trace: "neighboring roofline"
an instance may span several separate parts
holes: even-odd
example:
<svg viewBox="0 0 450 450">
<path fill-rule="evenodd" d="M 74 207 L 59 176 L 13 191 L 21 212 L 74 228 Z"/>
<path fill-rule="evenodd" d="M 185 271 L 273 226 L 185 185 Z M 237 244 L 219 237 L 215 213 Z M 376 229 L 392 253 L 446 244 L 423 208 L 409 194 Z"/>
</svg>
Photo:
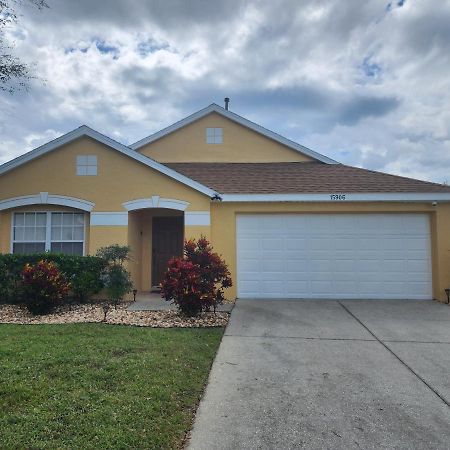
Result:
<svg viewBox="0 0 450 450">
<path fill-rule="evenodd" d="M 47 153 L 52 151 L 81 137 L 86 136 L 111 148 L 135 160 L 144 164 L 153 169 L 210 197 L 214 196 L 216 192 L 204 185 L 186 176 L 181 174 L 170 168 L 140 153 L 135 151 L 124 145 L 96 131 L 85 125 L 83 125 L 78 128 L 41 146 L 22 155 L 0 166 L 0 175 L 1 175 Z"/>
<path fill-rule="evenodd" d="M 422 193 L 344 193 L 336 194 L 316 193 L 298 194 L 294 193 L 290 194 L 224 194 L 220 196 L 222 202 L 330 202 L 335 203 L 362 202 L 366 201 L 371 202 L 429 202 L 450 201 L 450 192 Z"/>
<path fill-rule="evenodd" d="M 327 164 L 338 164 L 338 162 L 282 136 L 259 125 L 237 114 L 223 108 L 218 105 L 213 103 L 207 107 L 157 132 L 134 143 L 128 146 L 134 150 L 137 150 L 143 146 L 155 141 L 175 131 L 200 119 L 213 112 L 217 113 L 235 122 L 284 145 L 296 151 Z"/>
</svg>

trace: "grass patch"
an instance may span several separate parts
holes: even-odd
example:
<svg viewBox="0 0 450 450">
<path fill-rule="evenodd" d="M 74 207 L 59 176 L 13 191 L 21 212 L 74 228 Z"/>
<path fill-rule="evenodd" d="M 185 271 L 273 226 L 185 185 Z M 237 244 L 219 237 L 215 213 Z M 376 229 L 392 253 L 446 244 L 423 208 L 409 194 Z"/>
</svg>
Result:
<svg viewBox="0 0 450 450">
<path fill-rule="evenodd" d="M 181 446 L 186 432 L 190 429 L 193 414 L 201 394 L 222 335 L 223 329 L 159 329 L 91 324 L 70 324 L 64 325 L 0 325 L 0 448 L 128 448 L 173 449 Z"/>
</svg>

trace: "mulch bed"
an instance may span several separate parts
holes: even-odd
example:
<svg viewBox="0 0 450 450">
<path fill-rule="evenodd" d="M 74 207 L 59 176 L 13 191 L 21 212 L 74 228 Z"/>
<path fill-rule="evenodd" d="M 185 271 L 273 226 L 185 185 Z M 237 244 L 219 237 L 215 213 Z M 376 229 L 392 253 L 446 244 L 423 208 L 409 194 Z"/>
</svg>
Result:
<svg viewBox="0 0 450 450">
<path fill-rule="evenodd" d="M 47 315 L 33 315 L 24 307 L 17 305 L 0 305 L 0 323 L 19 324 L 51 324 L 84 323 L 99 323 L 127 325 L 146 327 L 163 328 L 189 328 L 212 327 L 223 327 L 228 323 L 229 313 L 225 312 L 206 312 L 195 318 L 189 318 L 182 315 L 177 311 L 127 311 L 128 304 L 118 305 L 116 310 L 112 305 L 106 315 L 106 323 L 104 320 L 105 315 L 102 306 L 97 304 L 82 304 L 84 305 L 64 306 L 57 309 L 52 313 Z"/>
</svg>

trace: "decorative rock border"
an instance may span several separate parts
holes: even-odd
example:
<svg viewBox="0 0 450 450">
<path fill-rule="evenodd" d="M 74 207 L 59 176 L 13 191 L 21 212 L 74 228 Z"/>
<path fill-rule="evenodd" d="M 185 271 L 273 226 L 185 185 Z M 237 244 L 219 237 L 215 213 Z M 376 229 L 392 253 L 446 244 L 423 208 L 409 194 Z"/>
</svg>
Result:
<svg viewBox="0 0 450 450">
<path fill-rule="evenodd" d="M 228 323 L 229 313 L 225 312 L 208 312 L 194 318 L 185 317 L 177 311 L 130 311 L 126 309 L 128 305 L 118 305 L 117 310 L 112 305 L 106 315 L 106 323 L 104 320 L 105 315 L 102 306 L 98 304 L 88 304 L 84 305 L 75 305 L 70 308 L 66 306 L 62 307 L 47 315 L 37 316 L 31 314 L 26 308 L 16 305 L 0 305 L 0 323 L 19 324 L 57 324 L 80 323 L 101 323 L 127 325 L 160 328 L 190 328 L 213 327 L 223 327 Z"/>
</svg>

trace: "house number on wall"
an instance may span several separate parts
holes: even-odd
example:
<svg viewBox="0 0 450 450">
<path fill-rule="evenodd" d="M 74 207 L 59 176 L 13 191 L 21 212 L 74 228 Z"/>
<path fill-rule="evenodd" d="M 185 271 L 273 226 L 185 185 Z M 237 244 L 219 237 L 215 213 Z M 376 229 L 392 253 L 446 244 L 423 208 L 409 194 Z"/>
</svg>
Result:
<svg viewBox="0 0 450 450">
<path fill-rule="evenodd" d="M 346 200 L 346 195 L 344 194 L 330 194 L 330 199 L 335 201 L 339 201 Z"/>
</svg>

